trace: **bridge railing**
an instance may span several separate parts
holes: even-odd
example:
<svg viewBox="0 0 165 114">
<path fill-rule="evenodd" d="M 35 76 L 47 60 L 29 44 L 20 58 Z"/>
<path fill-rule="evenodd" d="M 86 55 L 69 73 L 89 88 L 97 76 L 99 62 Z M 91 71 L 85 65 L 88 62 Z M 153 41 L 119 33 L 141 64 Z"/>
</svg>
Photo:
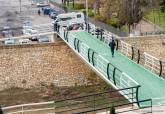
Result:
<svg viewBox="0 0 165 114">
<path fill-rule="evenodd" d="M 152 101 L 151 99 L 147 99 L 147 100 L 138 101 L 141 103 L 145 103 L 147 102 L 151 105 L 147 106 L 145 106 L 140 108 L 136 107 L 129 107 L 129 105 L 133 104 L 131 103 L 127 103 L 120 105 L 113 105 L 116 109 L 116 113 L 119 114 L 125 113 L 123 114 L 134 112 L 139 112 L 139 114 L 152 114 L 153 110 L 152 109 Z M 111 106 L 107 106 L 107 107 L 92 109 L 94 110 L 81 111 L 83 112 L 75 113 L 76 114 L 87 114 L 96 113 L 94 114 L 99 113 L 103 113 L 107 114 L 111 112 L 110 111 Z M 122 107 L 126 107 L 122 109 L 120 109 L 121 105 Z M 136 103 L 135 101 L 134 103 Z"/>
<path fill-rule="evenodd" d="M 96 112 L 101 110 L 102 111 L 106 109 L 108 112 L 110 106 L 114 106 L 114 107 L 119 110 L 116 112 L 121 113 L 128 112 L 137 110 L 141 111 L 139 110 L 146 108 L 151 108 L 151 110 L 148 110 L 148 112 L 152 112 L 152 100 L 151 99 L 140 101 L 138 102 L 141 103 L 146 103 L 150 105 L 146 106 L 143 106 L 139 108 L 133 104 L 137 104 L 137 102 L 125 99 L 119 92 L 127 90 L 131 90 L 137 87 L 129 87 L 131 88 L 127 88 L 116 90 L 111 90 L 103 92 L 90 94 L 89 95 L 72 98 L 64 99 L 56 101 L 44 102 L 38 103 L 34 103 L 24 104 L 6 107 L 3 107 L 2 109 L 4 113 L 5 114 L 48 114 L 48 113 L 52 114 L 56 113 L 54 114 L 84 114 L 88 112 Z M 133 91 L 130 93 L 129 93 L 133 98 Z M 123 111 L 123 107 L 127 109 L 125 109 Z"/>
<path fill-rule="evenodd" d="M 106 59 L 102 56 L 98 54 L 95 50 L 91 49 L 88 45 L 81 41 L 71 34 L 70 33 L 69 31 L 64 30 L 64 28 L 60 28 L 59 33 L 60 37 L 63 38 L 66 43 L 76 52 L 91 66 L 100 74 L 102 75 L 104 79 L 110 82 L 115 88 L 120 89 L 132 87 L 137 87 L 133 89 L 133 92 L 135 92 L 134 97 L 132 100 L 134 101 L 138 101 L 138 93 L 140 85 L 129 76 L 125 73 L 112 64 Z M 131 97 L 125 93 L 130 93 L 130 90 L 126 90 L 126 91 L 121 92 L 125 97 L 129 99 Z"/>
<path fill-rule="evenodd" d="M 133 108 L 136 107 L 137 111 L 139 108 L 135 106 L 133 105 L 138 103 L 135 101 L 130 102 L 133 97 L 134 97 L 133 94 L 135 93 L 132 93 L 134 91 L 131 89 L 137 88 L 135 87 L 131 87 L 129 88 L 122 89 L 116 90 L 112 90 L 104 92 L 93 94 L 88 95 L 75 98 L 60 100 L 59 101 L 55 101 L 55 113 L 58 114 L 67 114 L 65 113 L 74 114 L 81 114 L 80 112 L 88 111 L 90 110 L 92 112 L 94 110 L 106 108 L 112 106 L 112 105 L 118 108 L 129 107 Z M 124 91 L 126 90 L 130 90 L 132 91 L 128 94 L 131 96 L 130 100 L 126 99 L 121 95 L 119 93 Z M 146 107 L 151 107 L 152 103 L 151 105 L 152 100 L 146 100 L 142 102 L 145 103 L 151 104 Z M 126 111 L 130 110 L 128 109 L 129 110 L 124 110 Z M 140 108 L 145 108 L 143 107 L 142 107 Z M 127 94 L 126 92 L 125 94 Z"/>
</svg>

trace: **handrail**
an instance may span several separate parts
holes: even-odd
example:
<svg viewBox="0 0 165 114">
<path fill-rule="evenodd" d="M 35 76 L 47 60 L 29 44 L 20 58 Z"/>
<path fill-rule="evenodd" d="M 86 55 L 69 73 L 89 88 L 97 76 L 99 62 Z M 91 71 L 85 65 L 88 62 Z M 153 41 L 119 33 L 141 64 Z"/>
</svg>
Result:
<svg viewBox="0 0 165 114">
<path fill-rule="evenodd" d="M 85 111 L 76 113 L 73 114 L 85 114 L 91 112 L 95 112 L 101 110 L 110 109 L 111 107 L 109 105 L 108 107 L 100 108 L 92 110 Z M 151 107 L 151 112 L 147 112 L 150 113 L 152 113 L 152 99 L 148 99 L 139 101 L 137 101 L 141 103 L 145 102 L 149 102 L 147 101 L 151 102 L 151 106 L 145 107 L 143 108 L 147 108 Z M 130 103 L 126 103 L 122 105 L 115 106 L 113 107 L 118 107 L 126 105 L 133 104 L 137 103 L 137 102 L 134 102 Z M 121 113 L 123 112 L 118 112 Z M 132 109 L 132 111 L 133 111 L 133 110 Z M 124 112 L 125 112 L 125 111 L 124 110 Z"/>
<path fill-rule="evenodd" d="M 103 92 L 96 93 L 82 96 L 81 97 L 71 98 L 66 99 L 62 100 L 59 100 L 55 101 L 55 103 L 60 102 L 62 102 L 68 100 L 73 100 L 87 97 L 99 95 L 108 93 L 112 92 L 110 93 L 114 92 L 121 91 L 129 89 L 137 88 L 139 86 L 136 86 L 132 87 L 124 88 L 116 90 L 111 90 Z"/>
</svg>

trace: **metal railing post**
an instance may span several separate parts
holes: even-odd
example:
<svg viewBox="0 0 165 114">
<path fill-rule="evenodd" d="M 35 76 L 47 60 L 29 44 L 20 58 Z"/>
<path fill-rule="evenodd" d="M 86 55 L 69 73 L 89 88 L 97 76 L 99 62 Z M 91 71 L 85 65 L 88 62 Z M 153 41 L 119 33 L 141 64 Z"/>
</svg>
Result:
<svg viewBox="0 0 165 114">
<path fill-rule="evenodd" d="M 101 37 L 101 42 L 103 39 L 103 33 L 102 29 L 100 33 Z"/>
<path fill-rule="evenodd" d="M 87 24 L 88 33 L 90 33 L 90 26 L 91 25 Z"/>
<path fill-rule="evenodd" d="M 67 43 L 68 41 L 68 30 L 67 30 L 65 40 L 66 38 Z"/>
<path fill-rule="evenodd" d="M 77 46 L 76 44 L 77 38 L 74 38 L 74 46 L 75 50 L 77 49 L 76 45 Z"/>
<path fill-rule="evenodd" d="M 66 30 L 64 30 L 64 39 L 66 35 Z"/>
<path fill-rule="evenodd" d="M 137 62 L 139 65 L 140 61 L 140 50 L 138 48 L 138 58 Z"/>
<path fill-rule="evenodd" d="M 107 74 L 109 81 L 110 79 L 109 69 L 110 63 L 108 63 L 107 68 Z"/>
<path fill-rule="evenodd" d="M 133 107 L 134 98 L 134 94 L 133 89 L 135 88 L 131 88 L 132 92 L 132 109 Z"/>
<path fill-rule="evenodd" d="M 88 52 L 88 60 L 90 64 L 90 51 L 91 49 L 89 47 Z"/>
<path fill-rule="evenodd" d="M 158 61 L 160 62 L 160 71 L 159 76 L 162 76 L 162 61 Z"/>
<path fill-rule="evenodd" d="M 119 41 L 120 40 L 116 39 L 116 50 L 120 49 L 119 48 Z"/>
<path fill-rule="evenodd" d="M 115 86 L 116 84 L 115 75 L 116 71 L 116 68 L 114 68 L 113 73 L 113 79 Z"/>
<path fill-rule="evenodd" d="M 131 58 L 133 61 L 134 57 L 134 47 L 132 45 L 131 49 L 132 47 L 132 56 Z"/>
<path fill-rule="evenodd" d="M 78 40 L 77 45 L 77 49 L 79 53 L 80 51 L 79 47 L 80 41 L 81 40 Z"/>
<path fill-rule="evenodd" d="M 93 50 L 92 57 L 92 61 L 94 67 L 95 65 L 94 60 L 94 56 L 95 52 Z"/>
<path fill-rule="evenodd" d="M 139 88 L 142 86 L 138 85 L 140 86 L 137 86 L 136 91 L 136 101 L 138 106 L 140 107 L 139 99 L 138 94 L 139 96 Z"/>
<path fill-rule="evenodd" d="M 152 98 L 151 100 L 151 114 L 152 114 L 153 110 L 152 108 L 153 108 L 152 104 L 153 106 Z"/>
</svg>

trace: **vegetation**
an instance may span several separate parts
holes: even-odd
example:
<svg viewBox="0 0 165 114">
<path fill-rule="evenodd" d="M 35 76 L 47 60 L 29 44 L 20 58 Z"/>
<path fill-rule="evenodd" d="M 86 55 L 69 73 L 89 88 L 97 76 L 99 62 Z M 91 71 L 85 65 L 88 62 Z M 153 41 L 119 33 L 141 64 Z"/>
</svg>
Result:
<svg viewBox="0 0 165 114">
<path fill-rule="evenodd" d="M 155 24 L 165 29 L 165 20 L 164 22 L 165 18 L 165 13 L 160 11 L 161 10 L 156 10 L 148 12 L 145 16 L 145 20 L 146 19 Z"/>
<path fill-rule="evenodd" d="M 113 105 L 110 109 L 110 114 L 116 114 L 116 112 L 114 107 Z"/>
<path fill-rule="evenodd" d="M 73 4 L 71 3 L 67 6 L 69 9 L 78 10 L 85 9 L 84 4 L 81 4 L 75 3 L 73 7 Z"/>
<path fill-rule="evenodd" d="M 89 12 L 88 11 L 89 17 L 93 17 L 94 19 L 105 23 L 119 29 L 129 32 L 130 32 L 132 27 L 133 29 L 135 24 L 136 27 L 136 24 L 140 22 L 143 18 L 144 17 L 148 20 L 164 28 L 165 28 L 165 21 L 164 23 L 165 16 L 164 11 L 165 13 L 165 0 L 153 0 L 152 3 L 147 0 L 88 0 Z M 85 12 L 85 4 L 86 0 L 80 0 L 80 2 L 76 3 L 74 9 L 72 4 L 69 5 L 69 8 L 77 10 L 83 10 L 81 11 Z M 155 11 L 153 14 L 153 9 L 158 9 L 158 11 Z"/>
</svg>

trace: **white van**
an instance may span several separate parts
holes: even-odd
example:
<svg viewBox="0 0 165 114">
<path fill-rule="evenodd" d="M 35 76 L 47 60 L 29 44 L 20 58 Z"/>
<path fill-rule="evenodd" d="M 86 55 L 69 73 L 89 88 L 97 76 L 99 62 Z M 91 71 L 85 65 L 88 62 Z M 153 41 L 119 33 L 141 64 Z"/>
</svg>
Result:
<svg viewBox="0 0 165 114">
<path fill-rule="evenodd" d="M 56 23 L 61 26 L 66 27 L 70 22 L 85 23 L 85 18 L 83 13 L 81 12 L 73 12 L 71 13 L 59 14 L 56 19 L 53 23 L 53 24 Z"/>
</svg>

